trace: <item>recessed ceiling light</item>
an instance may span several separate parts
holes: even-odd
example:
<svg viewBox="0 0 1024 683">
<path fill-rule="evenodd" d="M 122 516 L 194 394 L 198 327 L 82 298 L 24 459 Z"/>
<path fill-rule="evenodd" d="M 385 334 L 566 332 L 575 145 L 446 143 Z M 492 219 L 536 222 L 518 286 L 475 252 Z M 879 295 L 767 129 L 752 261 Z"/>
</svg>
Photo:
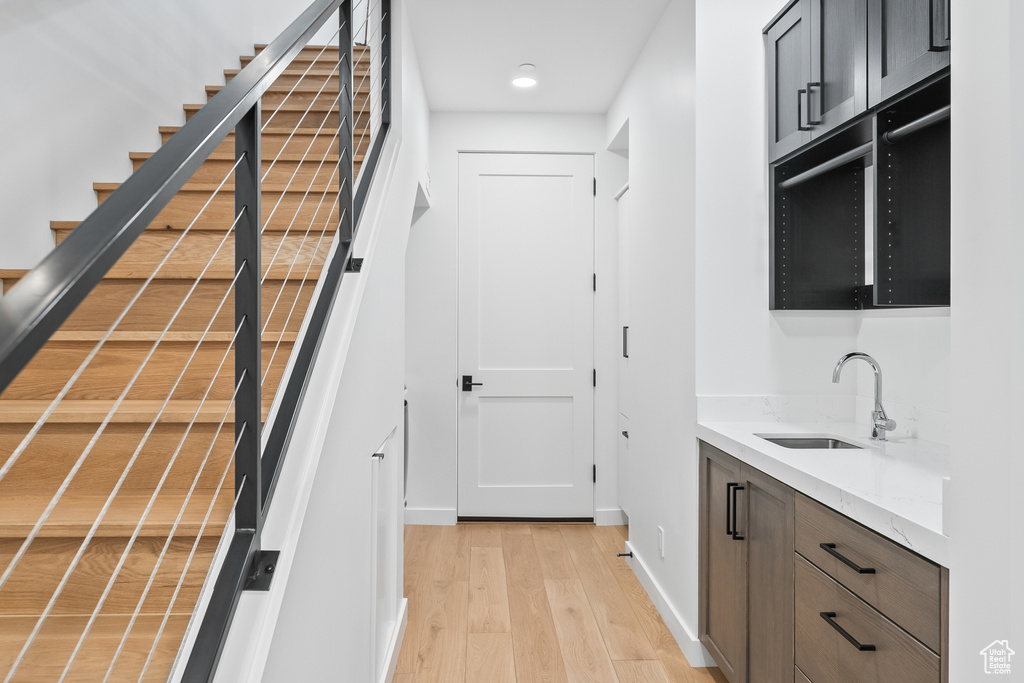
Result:
<svg viewBox="0 0 1024 683">
<path fill-rule="evenodd" d="M 520 88 L 529 88 L 535 86 L 538 82 L 536 78 L 524 76 L 522 77 L 518 77 L 512 80 L 512 84 Z"/>
<path fill-rule="evenodd" d="M 524 63 L 519 66 L 521 71 L 525 72 L 529 72 L 535 70 L 535 65 L 530 63 Z"/>
</svg>

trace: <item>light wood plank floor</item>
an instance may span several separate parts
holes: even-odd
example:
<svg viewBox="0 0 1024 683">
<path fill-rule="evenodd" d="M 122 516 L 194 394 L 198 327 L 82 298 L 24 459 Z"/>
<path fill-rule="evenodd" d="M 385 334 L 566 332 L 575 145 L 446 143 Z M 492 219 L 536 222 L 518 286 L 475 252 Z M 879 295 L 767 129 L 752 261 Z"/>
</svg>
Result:
<svg viewBox="0 0 1024 683">
<path fill-rule="evenodd" d="M 577 524 L 547 525 L 473 523 L 442 527 L 406 526 L 404 591 L 409 600 L 409 620 L 394 683 L 726 683 L 719 669 L 691 668 L 625 560 L 614 556 L 622 550 L 627 528 Z"/>
</svg>

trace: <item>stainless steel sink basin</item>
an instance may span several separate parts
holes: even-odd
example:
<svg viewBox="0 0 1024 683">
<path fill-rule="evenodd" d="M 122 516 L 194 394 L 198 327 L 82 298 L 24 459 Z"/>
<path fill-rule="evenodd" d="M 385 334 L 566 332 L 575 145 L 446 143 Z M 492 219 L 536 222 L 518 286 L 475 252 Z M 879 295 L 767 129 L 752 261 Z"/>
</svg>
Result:
<svg viewBox="0 0 1024 683">
<path fill-rule="evenodd" d="M 835 437 L 823 436 L 786 436 L 756 435 L 761 438 L 785 448 L 796 449 L 861 449 L 862 447 L 842 440 Z"/>
</svg>

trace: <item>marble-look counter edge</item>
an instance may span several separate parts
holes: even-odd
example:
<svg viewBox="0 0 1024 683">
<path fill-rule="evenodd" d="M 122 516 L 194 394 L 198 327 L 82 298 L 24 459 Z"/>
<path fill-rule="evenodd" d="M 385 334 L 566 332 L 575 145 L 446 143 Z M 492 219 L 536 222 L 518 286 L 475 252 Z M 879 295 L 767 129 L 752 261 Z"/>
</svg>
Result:
<svg viewBox="0 0 1024 683">
<path fill-rule="evenodd" d="M 854 520 L 878 533 L 942 566 L 948 566 L 948 538 L 939 531 L 942 522 L 935 523 L 935 514 L 926 520 L 916 513 L 894 510 L 875 500 L 871 500 L 867 492 L 845 484 L 841 476 L 828 473 L 811 473 L 786 460 L 787 456 L 797 460 L 798 455 L 762 440 L 753 435 L 760 432 L 787 433 L 844 432 L 836 426 L 748 423 L 697 422 L 697 437 L 813 499 Z M 941 498 L 941 476 L 934 474 L 940 493 Z M 941 499 L 937 503 L 939 520 L 941 520 Z M 936 505 L 935 501 L 927 501 L 932 508 Z M 910 500 L 914 505 L 922 501 Z M 877 457 L 869 453 L 867 457 Z"/>
</svg>

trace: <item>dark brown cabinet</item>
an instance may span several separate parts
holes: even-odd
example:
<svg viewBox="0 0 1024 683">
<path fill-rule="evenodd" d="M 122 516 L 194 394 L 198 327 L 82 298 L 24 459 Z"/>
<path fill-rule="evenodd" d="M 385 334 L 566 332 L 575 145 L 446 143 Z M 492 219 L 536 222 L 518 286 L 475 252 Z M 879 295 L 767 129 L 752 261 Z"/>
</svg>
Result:
<svg viewBox="0 0 1024 683">
<path fill-rule="evenodd" d="M 702 642 L 713 656 L 730 683 L 776 683 L 793 677 L 793 609 L 794 491 L 706 443 L 701 443 L 700 538 L 700 633 Z"/>
<path fill-rule="evenodd" d="M 769 157 L 774 160 L 789 154 L 813 139 L 821 136 L 867 110 L 867 0 L 798 0 L 768 27 L 765 33 L 770 144 Z"/>
<path fill-rule="evenodd" d="M 870 0 L 869 19 L 869 106 L 877 106 L 950 65 L 950 54 L 949 0 Z"/>
</svg>

